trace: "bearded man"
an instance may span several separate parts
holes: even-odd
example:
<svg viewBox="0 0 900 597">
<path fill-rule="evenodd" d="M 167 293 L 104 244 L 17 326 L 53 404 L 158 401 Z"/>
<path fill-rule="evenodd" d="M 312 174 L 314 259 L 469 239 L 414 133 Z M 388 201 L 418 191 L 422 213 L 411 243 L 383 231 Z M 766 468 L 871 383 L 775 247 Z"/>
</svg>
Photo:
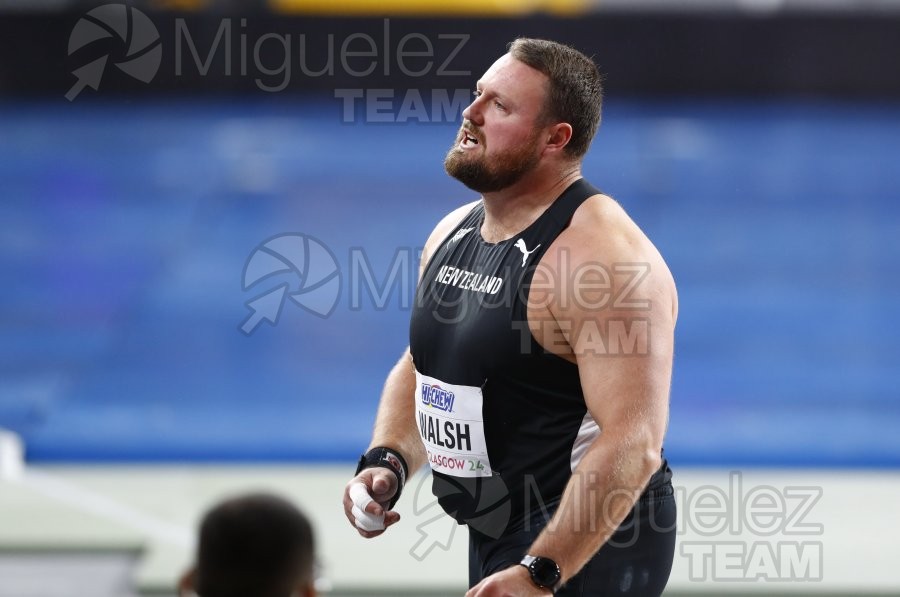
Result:
<svg viewBox="0 0 900 597">
<path fill-rule="evenodd" d="M 546 40 L 518 39 L 480 78 L 456 139 L 445 159 L 446 171 L 482 197 L 453 211 L 437 225 L 426 242 L 410 329 L 410 346 L 386 378 L 371 443 L 344 495 L 345 516 L 363 537 L 376 537 L 401 518 L 393 508 L 409 473 L 428 463 L 433 471 L 433 490 L 445 512 L 469 528 L 469 597 L 563 595 L 660 595 L 669 579 L 675 544 L 675 504 L 669 468 L 661 450 L 667 424 L 677 305 L 676 285 L 661 255 L 619 204 L 582 178 L 581 164 L 600 123 L 602 78 L 592 60 L 570 47 Z"/>
</svg>

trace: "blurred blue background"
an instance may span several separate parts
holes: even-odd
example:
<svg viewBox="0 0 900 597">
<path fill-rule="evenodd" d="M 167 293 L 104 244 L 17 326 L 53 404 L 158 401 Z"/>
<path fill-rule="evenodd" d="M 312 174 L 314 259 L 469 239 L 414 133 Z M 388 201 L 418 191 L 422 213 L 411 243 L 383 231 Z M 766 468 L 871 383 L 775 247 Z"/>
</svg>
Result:
<svg viewBox="0 0 900 597">
<path fill-rule="evenodd" d="M 0 140 L 2 297 L 0 423 L 23 435 L 30 460 L 337 460 L 354 458 L 367 442 L 384 376 L 405 346 L 412 287 L 392 267 L 410 272 L 415 262 L 407 260 L 442 215 L 473 196 L 442 172 L 442 156 L 455 135 L 457 123 L 386 125 L 340 122 L 334 100 L 309 98 L 290 102 L 214 101 L 198 103 L 172 101 L 75 104 L 7 102 L 0 107 Z M 900 347 L 893 310 L 900 301 L 900 209 L 897 174 L 900 151 L 900 108 L 889 105 L 813 101 L 657 100 L 611 97 L 606 104 L 604 123 L 583 168 L 587 177 L 618 199 L 664 254 L 678 282 L 681 302 L 667 452 L 675 464 L 712 464 L 900 466 L 900 408 L 896 386 Z M 263 323 L 248 337 L 237 329 L 250 313 L 245 303 L 279 283 L 302 286 L 299 276 L 285 275 L 242 291 L 243 266 L 257 245 L 273 235 L 294 232 L 310 235 L 334 251 L 344 284 L 334 313 L 323 320 L 287 301 L 276 327 Z M 375 281 L 393 285 L 382 301 L 349 277 L 353 247 L 366 253 Z"/>
<path fill-rule="evenodd" d="M 460 122 L 373 123 L 360 112 L 348 123 L 333 92 L 347 81 L 294 81 L 288 94 L 262 94 L 251 81 L 214 74 L 188 83 L 162 68 L 155 87 L 107 74 L 100 93 L 86 88 L 76 102 L 64 101 L 76 63 L 64 62 L 66 36 L 87 3 L 78 3 L 66 17 L 23 15 L 0 24 L 0 39 L 29 43 L 28 27 L 58 30 L 53 43 L 30 42 L 31 67 L 10 61 L 0 72 L 0 425 L 22 435 L 30 462 L 285 461 L 352 460 L 366 447 L 384 377 L 405 346 L 416 251 L 440 217 L 475 196 L 443 173 L 442 160 Z M 673 465 L 712 465 L 900 467 L 897 307 L 900 300 L 900 91 L 896 75 L 863 58 L 885 55 L 884 25 L 900 19 L 842 13 L 801 21 L 793 14 L 700 14 L 627 17 L 595 7 L 594 21 L 534 17 L 501 25 L 528 34 L 621 45 L 599 55 L 609 77 L 603 125 L 582 169 L 589 180 L 619 200 L 665 255 L 679 286 L 680 306 L 667 452 Z M 296 273 L 279 273 L 245 290 L 241 285 L 245 263 L 263 241 L 286 232 L 307 235 L 333 252 L 343 284 L 333 314 L 323 319 L 286 300 L 276 326 L 263 322 L 248 336 L 239 329 L 252 314 L 246 304 L 283 283 L 298 292 L 305 283 Z M 471 86 L 508 39 L 488 32 L 501 21 L 472 19 L 431 26 L 471 33 L 467 60 L 478 67 L 448 87 Z M 290 21 L 321 33 L 382 28 L 382 21 L 308 20 Z M 392 284 L 380 302 L 367 284 L 351 283 L 354 254 L 363 255 L 375 282 Z M 758 38 L 760 27 L 785 32 L 796 26 L 805 35 L 786 35 L 749 53 L 739 42 Z M 162 3 L 142 7 L 205 8 L 205 2 Z M 725 64 L 725 49 L 754 65 Z M 303 2 L 275 2 L 275 10 L 301 10 Z M 834 32 L 868 31 L 857 43 Z M 44 55 L 57 56 L 46 72 L 35 66 Z M 590 37 L 593 22 L 613 37 Z M 396 27 L 425 27 L 420 21 L 394 21 Z M 155 15 L 164 48 L 172 41 Z M 702 46 L 690 31 L 707 33 Z M 387 83 L 364 81 L 367 90 Z"/>
</svg>

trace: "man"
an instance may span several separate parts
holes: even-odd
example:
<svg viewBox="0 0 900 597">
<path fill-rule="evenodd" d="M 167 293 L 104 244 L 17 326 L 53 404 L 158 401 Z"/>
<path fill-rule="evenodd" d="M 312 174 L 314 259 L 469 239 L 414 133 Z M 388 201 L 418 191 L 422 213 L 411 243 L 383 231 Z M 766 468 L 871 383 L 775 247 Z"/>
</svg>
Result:
<svg viewBox="0 0 900 597">
<path fill-rule="evenodd" d="M 470 597 L 561 595 L 660 595 L 667 582 L 674 552 L 675 508 L 669 468 L 661 453 L 667 419 L 677 302 L 674 282 L 660 254 L 617 203 L 582 179 L 580 165 L 600 122 L 601 80 L 593 61 L 571 48 L 545 40 L 519 39 L 483 75 L 444 165 L 448 173 L 482 195 L 480 200 L 453 211 L 440 222 L 427 240 L 410 331 L 410 348 L 389 374 L 382 396 L 371 445 L 344 493 L 345 514 L 363 537 L 375 537 L 400 519 L 392 509 L 408 473 L 429 462 L 434 475 L 433 490 L 444 510 L 470 529 Z"/>
<path fill-rule="evenodd" d="M 267 494 L 250 494 L 225 500 L 211 509 L 201 522 L 196 565 L 183 576 L 179 585 L 179 597 L 194 595 L 201 597 L 314 597 L 316 593 L 314 585 L 314 538 L 310 522 L 294 505 L 279 497 Z"/>
</svg>

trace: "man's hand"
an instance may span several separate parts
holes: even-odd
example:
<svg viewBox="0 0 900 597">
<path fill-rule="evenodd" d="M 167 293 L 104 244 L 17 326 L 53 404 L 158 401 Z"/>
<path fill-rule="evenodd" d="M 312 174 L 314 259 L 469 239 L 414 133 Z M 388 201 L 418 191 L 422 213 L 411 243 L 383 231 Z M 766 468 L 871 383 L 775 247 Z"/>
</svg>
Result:
<svg viewBox="0 0 900 597">
<path fill-rule="evenodd" d="M 530 573 L 524 566 L 515 565 L 511 567 L 496 573 L 482 580 L 479 584 L 472 588 L 466 593 L 465 597 L 543 597 L 552 596 L 552 592 L 547 589 L 541 589 L 531 580 Z"/>
<path fill-rule="evenodd" d="M 343 504 L 346 515 L 351 525 L 365 538 L 375 537 L 383 533 L 386 528 L 399 521 L 400 517 L 398 512 L 386 510 L 391 499 L 396 493 L 398 484 L 396 475 L 385 467 L 371 467 L 362 471 L 346 485 L 343 497 Z"/>
</svg>

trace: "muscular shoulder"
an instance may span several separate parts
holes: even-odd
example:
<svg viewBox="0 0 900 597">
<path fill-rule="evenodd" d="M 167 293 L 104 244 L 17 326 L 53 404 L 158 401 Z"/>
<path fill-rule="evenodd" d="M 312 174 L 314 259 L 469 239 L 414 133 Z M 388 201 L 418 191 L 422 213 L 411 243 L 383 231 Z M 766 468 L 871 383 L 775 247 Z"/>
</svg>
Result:
<svg viewBox="0 0 900 597">
<path fill-rule="evenodd" d="M 650 240 L 629 216 L 618 202 L 608 196 L 600 194 L 587 199 L 576 211 L 569 226 L 559 237 L 551 249 L 556 252 L 555 259 L 549 263 L 560 263 L 558 251 L 569 252 L 569 261 L 575 269 L 584 264 L 596 264 L 606 269 L 612 276 L 614 286 L 619 278 L 615 274 L 626 269 L 642 268 L 646 270 L 641 286 L 642 294 L 646 293 L 671 305 L 673 317 L 677 312 L 677 296 L 673 277 L 662 256 Z"/>
<path fill-rule="evenodd" d="M 651 249 L 652 245 L 647 238 L 617 201 L 608 196 L 600 194 L 587 199 L 575 212 L 569 225 L 561 235 L 561 239 L 573 249 L 580 248 L 587 252 L 601 251 L 612 257 L 637 257 Z"/>
</svg>

